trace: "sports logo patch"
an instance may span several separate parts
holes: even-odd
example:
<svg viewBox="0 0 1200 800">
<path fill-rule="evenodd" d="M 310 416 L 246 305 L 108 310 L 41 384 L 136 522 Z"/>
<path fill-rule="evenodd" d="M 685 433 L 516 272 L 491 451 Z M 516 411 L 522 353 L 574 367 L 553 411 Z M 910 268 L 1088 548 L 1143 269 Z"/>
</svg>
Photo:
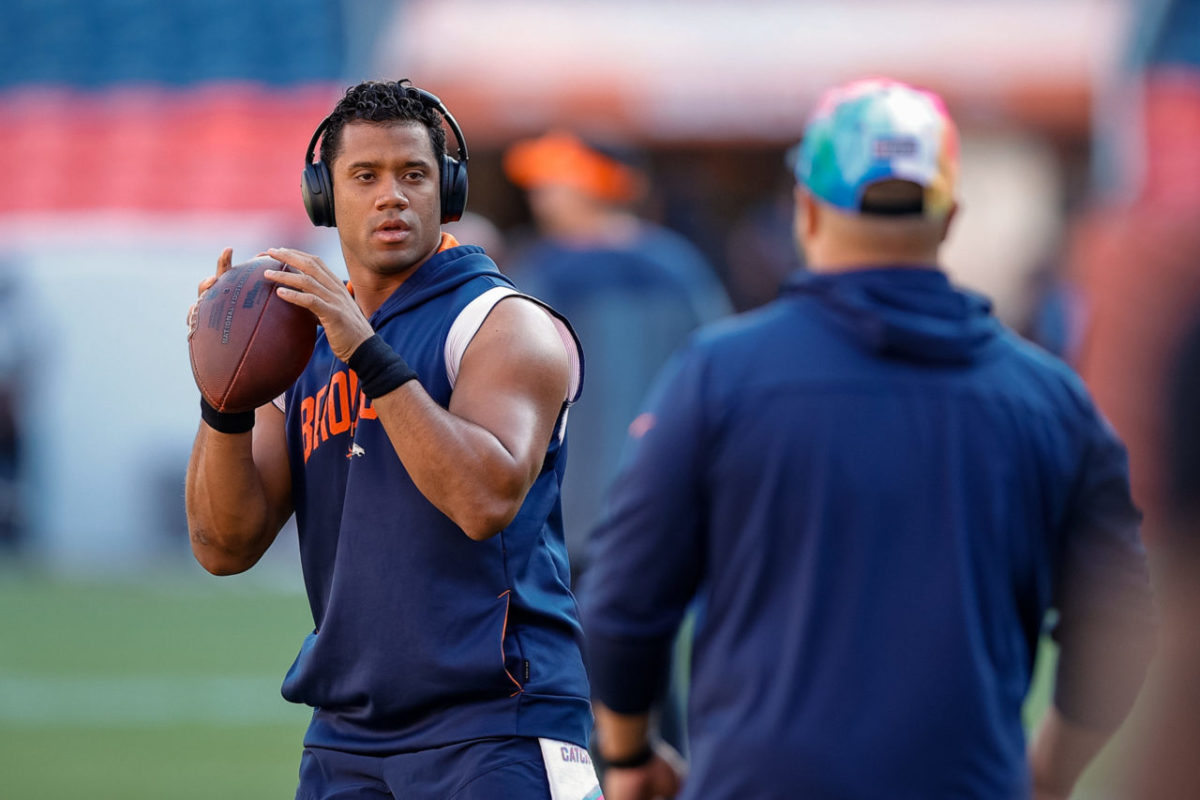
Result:
<svg viewBox="0 0 1200 800">
<path fill-rule="evenodd" d="M 875 159 L 885 159 L 911 157 L 918 155 L 920 148 L 920 142 L 913 136 L 889 136 L 887 137 L 879 137 L 872 140 L 872 153 Z"/>
</svg>

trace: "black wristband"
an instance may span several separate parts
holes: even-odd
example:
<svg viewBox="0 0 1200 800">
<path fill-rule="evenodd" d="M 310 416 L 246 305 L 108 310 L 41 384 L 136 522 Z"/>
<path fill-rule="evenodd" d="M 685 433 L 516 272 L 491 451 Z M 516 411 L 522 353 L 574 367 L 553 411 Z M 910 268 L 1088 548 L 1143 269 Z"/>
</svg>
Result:
<svg viewBox="0 0 1200 800">
<path fill-rule="evenodd" d="M 604 763 L 607 768 L 626 769 L 633 769 L 642 767 L 649 763 L 655 755 L 655 751 L 651 743 L 647 742 L 638 751 L 624 758 L 616 760 L 604 759 Z"/>
<path fill-rule="evenodd" d="M 251 410 L 245 412 L 231 413 L 220 412 L 201 397 L 201 415 L 204 422 L 210 427 L 219 432 L 229 434 L 236 434 L 248 432 L 253 428 L 255 421 L 255 412 Z"/>
<path fill-rule="evenodd" d="M 368 398 L 373 400 L 392 391 L 410 380 L 418 379 L 417 373 L 377 333 L 360 344 L 347 361 L 348 366 L 357 374 L 363 392 Z"/>
</svg>

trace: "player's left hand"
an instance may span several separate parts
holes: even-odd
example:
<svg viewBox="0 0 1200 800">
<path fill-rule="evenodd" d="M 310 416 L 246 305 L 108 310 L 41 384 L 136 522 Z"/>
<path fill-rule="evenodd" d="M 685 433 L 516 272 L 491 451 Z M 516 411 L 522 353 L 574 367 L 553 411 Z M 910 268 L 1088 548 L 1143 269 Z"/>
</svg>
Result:
<svg viewBox="0 0 1200 800">
<path fill-rule="evenodd" d="M 263 253 L 293 268 L 298 272 L 268 271 L 264 275 L 281 286 L 275 291 L 281 299 L 308 309 L 319 319 L 333 353 L 341 360 L 347 361 L 361 343 L 375 334 L 370 324 L 342 281 L 316 256 L 289 248 L 272 248 Z"/>
<path fill-rule="evenodd" d="M 189 341 L 197 330 L 198 322 L 197 315 L 199 298 L 213 286 L 220 277 L 232 267 L 232 248 L 225 248 L 218 258 L 216 273 L 206 277 L 199 284 L 197 290 L 197 300 L 188 308 L 186 321 L 188 332 Z"/>
</svg>

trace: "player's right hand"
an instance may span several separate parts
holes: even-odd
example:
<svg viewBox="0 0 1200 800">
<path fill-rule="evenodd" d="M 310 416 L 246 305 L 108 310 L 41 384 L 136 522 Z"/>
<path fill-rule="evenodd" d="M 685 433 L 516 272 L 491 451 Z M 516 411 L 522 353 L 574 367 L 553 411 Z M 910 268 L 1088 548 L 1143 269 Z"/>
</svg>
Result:
<svg viewBox="0 0 1200 800">
<path fill-rule="evenodd" d="M 277 296 L 290 303 L 307 309 L 316 316 L 323 330 L 328 344 L 336 357 L 347 362 L 360 345 L 374 334 L 371 324 L 345 285 L 319 257 L 292 248 L 271 248 L 263 254 L 291 267 L 289 271 L 266 271 L 265 276 L 279 284 Z"/>
<path fill-rule="evenodd" d="M 232 264 L 232 248 L 225 248 L 217 259 L 217 268 L 215 274 L 207 277 L 198 284 L 197 298 L 203 295 L 207 290 L 213 286 L 219 277 L 230 269 Z M 189 340 L 197 329 L 197 303 L 193 303 L 188 310 L 186 320 Z"/>
</svg>

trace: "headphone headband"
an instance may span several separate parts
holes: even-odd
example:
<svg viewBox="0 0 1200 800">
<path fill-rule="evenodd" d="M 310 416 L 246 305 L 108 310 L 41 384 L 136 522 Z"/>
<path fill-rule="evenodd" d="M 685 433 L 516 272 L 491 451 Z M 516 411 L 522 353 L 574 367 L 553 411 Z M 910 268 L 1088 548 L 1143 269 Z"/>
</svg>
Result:
<svg viewBox="0 0 1200 800">
<path fill-rule="evenodd" d="M 465 167 L 469 158 L 466 142 L 462 132 L 457 122 L 441 100 L 434 94 L 418 87 L 410 87 L 415 91 L 426 106 L 431 107 L 437 111 L 445 121 L 455 137 L 458 151 L 458 162 Z"/>
<path fill-rule="evenodd" d="M 320 122 L 313 135 L 306 151 L 305 160 L 306 167 L 313 163 L 313 158 L 316 153 L 316 146 L 323 133 L 327 128 L 330 122 L 330 118 L 328 115 Z"/>
</svg>

